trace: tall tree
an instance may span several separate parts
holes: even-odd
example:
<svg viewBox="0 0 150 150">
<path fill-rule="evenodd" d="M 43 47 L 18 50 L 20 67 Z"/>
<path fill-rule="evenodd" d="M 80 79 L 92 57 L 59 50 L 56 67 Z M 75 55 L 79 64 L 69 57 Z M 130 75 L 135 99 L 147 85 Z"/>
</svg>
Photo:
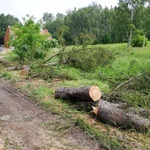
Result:
<svg viewBox="0 0 150 150">
<path fill-rule="evenodd" d="M 43 14 L 44 28 L 46 28 L 52 35 L 54 39 L 55 37 L 56 39 L 57 35 L 56 33 L 60 26 L 63 26 L 63 23 L 65 15 L 61 13 L 57 13 L 55 17 L 54 15 L 50 13 L 51 14 L 47 13 L 45 13 Z"/>
<path fill-rule="evenodd" d="M 53 21 L 54 19 L 54 15 L 51 13 L 47 13 L 47 12 L 43 14 L 43 20 L 44 22 Z"/>
<path fill-rule="evenodd" d="M 45 43 L 50 35 L 49 33 L 45 34 L 41 34 L 40 31 L 40 25 L 39 23 L 35 23 L 33 15 L 32 17 L 28 16 L 28 18 L 24 20 L 24 25 L 15 25 L 11 27 L 11 28 L 13 32 L 13 37 L 11 40 L 10 44 L 15 47 L 14 51 L 13 51 L 17 56 L 17 61 L 18 59 L 21 65 L 22 65 L 25 63 L 32 63 L 38 59 L 43 59 L 46 55 L 47 51 L 50 50 L 46 47 Z"/>
<path fill-rule="evenodd" d="M 140 20 L 141 19 L 140 17 L 142 13 L 142 9 L 144 8 L 144 5 L 146 1 L 136 0 L 119 0 L 118 7 L 116 7 L 116 18 L 117 16 L 116 22 L 118 22 L 118 28 L 122 28 L 122 29 L 121 33 L 122 32 L 126 34 L 127 42 L 128 42 L 127 46 L 129 47 L 131 43 L 131 40 L 133 35 L 133 31 L 136 29 L 140 28 L 141 24 L 142 24 Z"/>
<path fill-rule="evenodd" d="M 3 37 L 4 37 L 7 27 L 10 26 L 14 25 L 16 23 L 20 23 L 19 19 L 15 17 L 14 16 L 9 14 L 5 16 L 4 14 L 0 14 L 0 38 Z"/>
<path fill-rule="evenodd" d="M 145 32 L 145 33 L 149 40 L 150 40 L 150 5 L 147 5 L 149 6 L 145 8 L 144 14 L 145 14 L 143 18 L 143 28 Z"/>
</svg>

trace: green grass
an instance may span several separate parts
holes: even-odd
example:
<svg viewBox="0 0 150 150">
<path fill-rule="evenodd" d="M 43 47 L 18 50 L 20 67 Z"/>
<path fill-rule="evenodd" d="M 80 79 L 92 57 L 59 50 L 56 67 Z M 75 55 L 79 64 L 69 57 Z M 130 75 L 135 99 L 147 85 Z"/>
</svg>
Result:
<svg viewBox="0 0 150 150">
<path fill-rule="evenodd" d="M 87 120 L 84 117 L 80 117 L 88 114 L 88 112 L 80 111 L 75 107 L 74 108 L 70 102 L 61 100 L 55 100 L 54 95 L 55 89 L 59 87 L 79 87 L 84 86 L 95 85 L 99 87 L 102 92 L 108 94 L 120 84 L 137 75 L 141 73 L 150 71 L 150 41 L 147 46 L 143 48 L 131 48 L 133 47 L 128 48 L 126 43 L 115 44 L 97 45 L 91 45 L 88 47 L 101 47 L 112 51 L 115 57 L 111 62 L 111 63 L 106 66 L 102 67 L 100 64 L 97 68 L 98 69 L 87 72 L 66 65 L 62 66 L 57 66 L 52 71 L 49 69 L 46 76 L 50 77 L 54 70 L 54 75 L 47 81 L 51 83 L 52 87 L 42 86 L 32 89 L 32 86 L 28 84 L 23 90 L 29 90 L 30 88 L 32 98 L 37 100 L 40 105 L 46 108 L 54 114 L 58 114 L 64 117 L 72 119 L 78 126 L 90 136 L 90 135 L 99 141 L 100 145 L 108 149 L 121 149 L 120 142 L 115 139 L 117 138 L 111 138 L 97 129 L 93 126 L 89 124 Z M 150 109 L 150 105 L 149 101 L 150 97 L 150 92 L 148 86 L 150 83 L 150 79 L 149 74 L 146 74 L 146 77 L 141 76 L 140 78 L 136 78 L 130 83 L 126 84 L 116 91 L 118 94 L 117 101 L 126 102 L 130 106 L 146 108 Z M 11 76 L 11 72 L 1 72 L 0 77 L 4 77 L 7 79 L 14 78 Z M 47 56 L 47 58 L 51 57 L 59 51 L 58 49 L 53 49 Z M 54 62 L 58 60 L 57 56 L 49 62 Z M 70 51 L 73 46 L 69 46 L 65 51 Z M 57 79 L 61 79 L 57 82 L 53 82 L 52 78 L 53 79 Z M 39 68 L 38 72 L 44 71 L 43 67 L 41 71 Z M 55 69 L 58 70 L 56 73 Z M 77 47 L 78 49 L 82 47 Z M 49 79 L 48 77 L 44 79 Z"/>
<path fill-rule="evenodd" d="M 150 54 L 150 50 L 140 50 L 142 49 L 138 50 L 140 51 L 133 49 L 125 55 L 123 56 L 117 57 L 112 63 L 112 64 L 106 67 L 100 68 L 99 71 L 103 73 L 103 75 L 113 78 L 123 79 L 121 78 L 123 78 L 132 76 L 139 73 L 145 72 L 150 70 L 150 60 L 149 56 Z"/>
<path fill-rule="evenodd" d="M 62 83 L 58 83 L 59 88 L 60 87 L 64 86 L 62 87 L 76 87 L 87 86 L 92 85 L 90 86 L 94 85 L 99 87 L 100 89 L 101 90 L 106 93 L 108 93 L 110 90 L 109 85 L 101 82 L 101 81 L 96 80 L 98 79 L 89 80 L 91 79 L 80 79 L 76 81 L 75 80 L 69 81 L 66 80 Z"/>
<path fill-rule="evenodd" d="M 11 73 L 7 72 L 3 71 L 5 72 L 0 72 L 0 78 L 2 78 L 8 80 L 12 79 L 13 77 Z"/>
</svg>

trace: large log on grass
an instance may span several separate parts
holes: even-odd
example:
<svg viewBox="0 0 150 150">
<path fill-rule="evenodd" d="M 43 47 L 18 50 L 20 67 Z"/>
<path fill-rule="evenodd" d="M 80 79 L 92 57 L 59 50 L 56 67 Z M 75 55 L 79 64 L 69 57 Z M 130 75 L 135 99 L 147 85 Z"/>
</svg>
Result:
<svg viewBox="0 0 150 150">
<path fill-rule="evenodd" d="M 144 118 L 138 115 L 132 111 L 131 111 L 127 109 L 123 109 L 121 105 L 120 104 L 116 104 L 101 100 L 100 100 L 97 108 L 95 108 L 93 107 L 94 110 L 93 111 L 97 116 L 98 119 L 105 123 L 112 125 L 118 126 L 119 128 L 134 129 L 139 132 L 144 132 L 148 131 L 149 128 L 150 130 L 150 123 L 149 119 Z"/>
<path fill-rule="evenodd" d="M 101 97 L 101 93 L 100 89 L 96 86 L 87 86 L 87 87 L 71 88 L 65 88 L 65 87 L 57 89 L 55 92 L 55 98 L 58 99 L 58 98 L 63 99 L 75 101 L 88 101 L 86 102 L 94 101 L 98 101 Z"/>
</svg>

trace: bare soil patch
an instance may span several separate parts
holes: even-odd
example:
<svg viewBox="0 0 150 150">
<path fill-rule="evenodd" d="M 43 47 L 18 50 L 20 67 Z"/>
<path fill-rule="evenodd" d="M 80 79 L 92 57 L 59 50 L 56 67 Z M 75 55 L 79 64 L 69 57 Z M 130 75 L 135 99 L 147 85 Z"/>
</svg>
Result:
<svg viewBox="0 0 150 150">
<path fill-rule="evenodd" d="M 69 120 L 58 115 L 55 115 L 50 113 L 36 105 L 34 102 L 25 97 L 20 96 L 18 93 L 11 93 L 12 87 L 4 84 L 2 80 L 0 80 L 0 150 L 6 149 L 13 150 L 51 150 L 92 150 L 99 150 L 101 149 L 96 142 L 90 139 L 73 124 Z M 69 128 L 66 129 L 66 124 L 70 124 Z"/>
</svg>

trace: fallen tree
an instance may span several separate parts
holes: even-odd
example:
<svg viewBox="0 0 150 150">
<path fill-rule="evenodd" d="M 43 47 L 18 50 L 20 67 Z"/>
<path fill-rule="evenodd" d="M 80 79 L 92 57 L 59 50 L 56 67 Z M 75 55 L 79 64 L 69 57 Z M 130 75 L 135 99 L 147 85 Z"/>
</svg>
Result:
<svg viewBox="0 0 150 150">
<path fill-rule="evenodd" d="M 65 87 L 57 89 L 55 92 L 55 98 L 58 99 L 58 98 L 62 99 L 66 99 L 76 101 L 88 101 L 86 102 L 93 101 L 97 101 L 101 98 L 101 94 L 100 89 L 96 86 L 87 86 L 87 87 L 71 88 L 65 88 Z"/>
<path fill-rule="evenodd" d="M 98 119 L 103 122 L 121 128 L 129 129 L 133 129 L 139 132 L 147 132 L 150 128 L 150 120 L 145 118 L 145 113 L 148 112 L 149 114 L 149 110 L 140 109 L 138 112 L 136 108 L 128 108 L 127 104 L 125 103 L 111 103 L 100 99 L 102 95 L 102 93 L 97 86 L 87 86 L 89 87 L 70 88 L 60 88 L 55 91 L 55 98 L 58 99 L 58 98 L 63 99 L 74 101 L 82 101 L 87 103 L 92 102 L 97 102 L 98 100 L 98 107 L 93 107 L 93 111 L 97 118 Z M 85 107 L 87 106 L 85 103 Z"/>
<path fill-rule="evenodd" d="M 93 107 L 93 111 L 96 115 L 98 119 L 105 123 L 112 125 L 118 126 L 120 128 L 130 129 L 134 129 L 139 132 L 144 132 L 148 131 L 149 128 L 150 130 L 150 123 L 149 119 L 144 118 L 140 116 L 130 109 L 126 108 L 127 107 L 123 104 L 119 104 L 111 103 L 106 101 L 100 100 L 98 106 L 99 107 Z"/>
</svg>

